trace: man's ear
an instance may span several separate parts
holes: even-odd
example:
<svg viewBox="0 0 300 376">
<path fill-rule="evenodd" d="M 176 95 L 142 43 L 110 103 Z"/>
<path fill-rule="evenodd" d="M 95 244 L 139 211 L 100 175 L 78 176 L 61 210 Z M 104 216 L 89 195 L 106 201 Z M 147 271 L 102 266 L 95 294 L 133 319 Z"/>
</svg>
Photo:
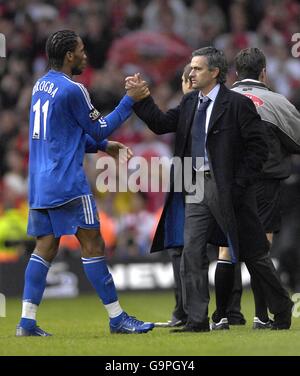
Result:
<svg viewBox="0 0 300 376">
<path fill-rule="evenodd" d="M 260 81 L 264 83 L 268 82 L 267 81 L 266 67 L 264 67 L 261 72 L 259 76 L 259 81 Z"/>
<path fill-rule="evenodd" d="M 69 51 L 67 51 L 66 56 L 68 60 L 69 61 L 73 60 L 73 52 Z"/>
<path fill-rule="evenodd" d="M 213 74 L 213 78 L 216 79 L 218 77 L 220 70 L 219 68 L 215 68 L 212 70 Z"/>
</svg>

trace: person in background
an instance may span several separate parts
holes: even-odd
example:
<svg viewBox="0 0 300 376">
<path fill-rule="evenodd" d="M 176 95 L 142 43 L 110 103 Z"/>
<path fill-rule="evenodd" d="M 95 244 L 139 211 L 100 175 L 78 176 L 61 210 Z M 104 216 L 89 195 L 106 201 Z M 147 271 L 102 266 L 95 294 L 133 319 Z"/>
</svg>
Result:
<svg viewBox="0 0 300 376">
<path fill-rule="evenodd" d="M 235 64 L 238 81 L 234 83 L 232 90 L 246 96 L 252 100 L 266 127 L 269 150 L 268 159 L 264 164 L 263 169 L 255 186 L 258 214 L 270 244 L 272 244 L 273 233 L 280 231 L 281 221 L 281 207 L 280 202 L 282 181 L 291 175 L 291 154 L 300 154 L 300 114 L 294 106 L 283 96 L 270 90 L 267 85 L 267 77 L 266 73 L 267 67 L 265 55 L 259 48 L 248 48 L 240 51 L 235 58 Z M 251 278 L 251 286 L 253 291 L 255 304 L 255 316 L 253 322 L 253 329 L 265 329 L 272 328 L 273 324 L 268 314 L 268 305 L 263 293 L 262 285 L 255 279 Z M 227 309 L 227 315 L 231 316 L 240 313 L 242 288 L 240 272 L 238 269 L 235 279 L 234 288 Z M 220 248 L 220 258 L 228 256 L 228 247 Z M 221 276 L 222 271 L 218 270 L 219 277 L 225 280 L 225 276 Z M 287 329 L 287 325 L 283 325 L 280 329 Z M 218 307 L 214 315 L 218 314 Z"/>
</svg>

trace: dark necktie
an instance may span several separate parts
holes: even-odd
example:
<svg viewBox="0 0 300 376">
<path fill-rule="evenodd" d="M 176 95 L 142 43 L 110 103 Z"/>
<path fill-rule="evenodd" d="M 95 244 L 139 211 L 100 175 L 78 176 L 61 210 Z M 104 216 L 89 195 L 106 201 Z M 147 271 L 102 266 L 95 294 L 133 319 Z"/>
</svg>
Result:
<svg viewBox="0 0 300 376">
<path fill-rule="evenodd" d="M 199 169 L 201 166 L 196 164 L 196 158 L 199 157 L 205 158 L 205 149 L 206 131 L 205 127 L 206 121 L 206 111 L 211 101 L 209 98 L 205 102 L 200 99 L 200 103 L 196 111 L 191 131 L 192 141 L 192 146 L 191 150 L 193 167 Z"/>
</svg>

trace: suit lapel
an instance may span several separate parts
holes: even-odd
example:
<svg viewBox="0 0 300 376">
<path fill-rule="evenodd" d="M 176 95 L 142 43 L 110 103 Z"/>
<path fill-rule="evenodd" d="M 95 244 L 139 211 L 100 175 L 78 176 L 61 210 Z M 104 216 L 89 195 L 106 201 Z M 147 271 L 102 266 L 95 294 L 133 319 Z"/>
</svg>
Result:
<svg viewBox="0 0 300 376">
<path fill-rule="evenodd" d="M 228 92 L 227 94 L 228 89 L 223 85 L 221 85 L 220 88 L 218 95 L 217 95 L 211 115 L 210 119 L 207 133 L 209 133 L 214 125 L 217 121 L 223 114 L 225 111 L 227 107 L 228 99 Z"/>
<path fill-rule="evenodd" d="M 183 133 L 181 133 L 180 138 L 177 139 L 178 145 L 182 151 L 186 150 L 190 136 L 190 132 L 193 121 L 194 116 L 198 101 L 198 96 L 199 92 L 195 91 L 190 94 L 185 103 L 183 107 L 184 115 L 183 114 L 183 119 L 179 126 L 181 127 Z"/>
<path fill-rule="evenodd" d="M 194 116 L 197 107 L 198 101 L 198 97 L 199 93 L 197 90 L 194 94 L 187 99 L 186 108 L 187 113 L 185 127 L 185 136 L 188 136 L 190 132 L 191 127 L 193 122 Z"/>
</svg>

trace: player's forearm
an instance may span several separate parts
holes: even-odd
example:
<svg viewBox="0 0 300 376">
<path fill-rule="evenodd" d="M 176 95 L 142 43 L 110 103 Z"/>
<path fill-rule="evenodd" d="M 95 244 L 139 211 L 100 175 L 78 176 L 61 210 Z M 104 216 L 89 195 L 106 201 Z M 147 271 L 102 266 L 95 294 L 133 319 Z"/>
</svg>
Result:
<svg viewBox="0 0 300 376">
<path fill-rule="evenodd" d="M 104 117 L 104 119 L 107 125 L 107 127 L 103 128 L 101 128 L 103 132 L 104 137 L 102 137 L 102 139 L 107 137 L 112 133 L 126 121 L 131 115 L 133 111 L 132 108 L 133 103 L 134 105 L 134 100 L 126 94 L 122 99 L 117 107 L 110 113 Z"/>
<path fill-rule="evenodd" d="M 118 128 L 131 116 L 132 112 L 132 106 L 134 102 L 132 98 L 127 95 L 125 95 L 121 100 L 117 107 L 109 114 L 105 116 L 101 121 L 100 119 L 100 125 L 98 129 L 99 133 L 98 140 L 102 140 L 108 137 Z M 106 122 L 106 126 L 102 126 L 105 124 L 102 122 Z"/>
<path fill-rule="evenodd" d="M 93 121 L 94 122 L 85 123 L 83 126 L 84 131 L 90 136 L 98 143 L 109 137 L 109 136 L 129 118 L 132 113 L 132 106 L 134 101 L 130 96 L 125 95 L 122 99 L 119 104 L 111 113 L 106 116 Z"/>
<path fill-rule="evenodd" d="M 86 137 L 85 150 L 86 153 L 96 153 L 100 150 L 105 152 L 107 147 L 108 141 L 109 140 L 105 139 L 97 143 L 94 139 L 87 134 L 84 136 Z"/>
</svg>

